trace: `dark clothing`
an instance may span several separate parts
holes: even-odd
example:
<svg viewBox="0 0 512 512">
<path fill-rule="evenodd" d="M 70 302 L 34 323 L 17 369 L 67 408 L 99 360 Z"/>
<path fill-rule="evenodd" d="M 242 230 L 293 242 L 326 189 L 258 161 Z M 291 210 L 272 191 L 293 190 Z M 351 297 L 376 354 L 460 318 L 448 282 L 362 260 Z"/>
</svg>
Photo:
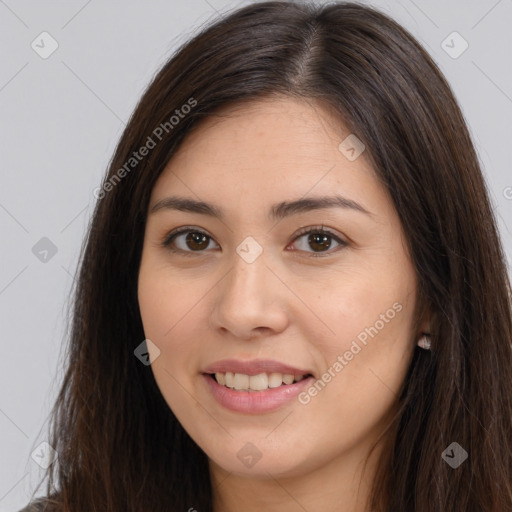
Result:
<svg viewBox="0 0 512 512">
<path fill-rule="evenodd" d="M 27 505 L 26 507 L 19 511 L 20 512 L 45 512 L 45 505 L 48 499 L 44 498 L 38 498 L 32 502 Z"/>
</svg>

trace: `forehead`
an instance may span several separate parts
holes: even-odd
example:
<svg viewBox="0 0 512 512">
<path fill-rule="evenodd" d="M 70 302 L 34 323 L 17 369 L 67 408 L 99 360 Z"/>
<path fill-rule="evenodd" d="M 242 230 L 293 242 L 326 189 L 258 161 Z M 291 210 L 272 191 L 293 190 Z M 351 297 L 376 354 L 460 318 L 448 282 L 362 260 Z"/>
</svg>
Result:
<svg viewBox="0 0 512 512">
<path fill-rule="evenodd" d="M 283 96 L 279 96 L 260 100 L 253 100 L 249 102 L 240 102 L 223 108 L 212 114 L 196 125 L 186 138 L 176 156 L 186 153 L 188 157 L 196 150 L 209 150 L 209 156 L 226 157 L 231 161 L 236 156 L 243 160 L 244 154 L 239 151 L 229 153 L 223 148 L 245 150 L 250 156 L 255 151 L 249 151 L 253 146 L 264 157 L 295 160 L 301 156 L 307 159 L 318 158 L 318 152 L 322 152 L 325 159 L 331 158 L 337 153 L 339 144 L 350 134 L 342 119 L 327 105 L 311 99 L 299 99 Z M 365 166 L 369 167 L 363 152 L 361 156 Z"/>
<path fill-rule="evenodd" d="M 356 201 L 365 202 L 365 195 L 372 202 L 376 202 L 375 196 L 384 193 L 364 152 L 352 161 L 340 148 L 340 144 L 351 135 L 339 117 L 317 102 L 293 99 L 285 97 L 236 104 L 225 108 L 201 122 L 185 139 L 179 149 L 168 163 L 153 190 L 153 203 L 171 192 L 206 200 L 207 196 L 215 203 L 257 207 L 262 201 L 276 203 L 285 199 L 340 193 L 351 196 Z"/>
<path fill-rule="evenodd" d="M 258 164 L 263 161 L 266 167 L 283 169 L 283 164 L 288 162 L 298 169 L 311 167 L 311 161 L 334 164 L 341 161 L 339 145 L 349 137 L 354 137 L 346 127 L 342 119 L 327 105 L 311 99 L 298 99 L 285 96 L 274 97 L 229 105 L 210 115 L 196 125 L 184 140 L 167 167 L 177 167 L 173 162 L 183 164 L 189 161 L 209 161 L 211 168 L 216 163 L 225 163 L 229 165 L 241 162 L 247 166 L 264 167 Z M 355 163 L 345 158 L 344 167 L 372 171 L 364 150 Z M 251 161 L 257 153 L 259 161 Z"/>
</svg>

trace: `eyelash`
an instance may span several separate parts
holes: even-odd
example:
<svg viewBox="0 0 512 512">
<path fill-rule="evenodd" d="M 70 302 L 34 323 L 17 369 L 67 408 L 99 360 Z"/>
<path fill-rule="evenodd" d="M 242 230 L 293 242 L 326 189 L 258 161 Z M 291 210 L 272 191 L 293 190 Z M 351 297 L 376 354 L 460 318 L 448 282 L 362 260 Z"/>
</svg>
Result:
<svg viewBox="0 0 512 512">
<path fill-rule="evenodd" d="M 166 235 L 162 243 L 162 246 L 174 253 L 180 253 L 186 256 L 194 256 L 205 252 L 205 250 L 199 251 L 185 251 L 181 249 L 172 248 L 171 244 L 176 237 L 184 233 L 192 232 L 204 235 L 213 241 L 213 238 L 205 232 L 192 226 L 186 226 L 173 231 Z M 293 241 L 294 242 L 305 234 L 323 234 L 333 238 L 339 245 L 338 250 L 321 252 L 316 253 L 314 252 L 302 251 L 308 253 L 312 257 L 325 257 L 337 252 L 349 244 L 330 231 L 325 229 L 323 225 L 319 227 L 314 227 L 302 228 L 297 234 Z"/>
</svg>

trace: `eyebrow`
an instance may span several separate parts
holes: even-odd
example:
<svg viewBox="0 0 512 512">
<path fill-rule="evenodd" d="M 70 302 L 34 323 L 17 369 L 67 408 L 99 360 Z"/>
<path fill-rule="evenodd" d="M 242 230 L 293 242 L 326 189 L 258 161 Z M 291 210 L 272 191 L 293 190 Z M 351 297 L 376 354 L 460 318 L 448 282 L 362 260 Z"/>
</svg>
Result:
<svg viewBox="0 0 512 512">
<path fill-rule="evenodd" d="M 269 217 L 272 220 L 279 220 L 289 216 L 314 210 L 325 209 L 336 207 L 340 208 L 351 209 L 372 216 L 374 215 L 357 202 L 339 195 L 334 196 L 325 196 L 309 198 L 303 198 L 295 200 L 282 202 L 273 205 L 270 210 Z M 200 214 L 211 216 L 223 220 L 225 215 L 222 209 L 212 204 L 205 202 L 189 198 L 177 196 L 170 196 L 156 202 L 150 210 L 151 214 L 168 209 Z"/>
</svg>

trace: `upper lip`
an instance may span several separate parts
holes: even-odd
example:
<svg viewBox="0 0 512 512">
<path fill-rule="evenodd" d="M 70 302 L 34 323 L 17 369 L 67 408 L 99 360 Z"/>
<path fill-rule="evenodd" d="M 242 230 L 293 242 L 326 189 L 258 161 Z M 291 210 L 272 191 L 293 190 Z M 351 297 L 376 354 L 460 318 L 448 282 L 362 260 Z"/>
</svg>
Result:
<svg viewBox="0 0 512 512">
<path fill-rule="evenodd" d="M 228 372 L 245 374 L 250 376 L 257 375 L 261 373 L 275 373 L 299 375 L 305 375 L 312 374 L 311 370 L 293 367 L 275 360 L 263 359 L 258 359 L 245 361 L 234 359 L 225 359 L 214 363 L 203 369 L 203 373 L 224 373 Z"/>
</svg>

